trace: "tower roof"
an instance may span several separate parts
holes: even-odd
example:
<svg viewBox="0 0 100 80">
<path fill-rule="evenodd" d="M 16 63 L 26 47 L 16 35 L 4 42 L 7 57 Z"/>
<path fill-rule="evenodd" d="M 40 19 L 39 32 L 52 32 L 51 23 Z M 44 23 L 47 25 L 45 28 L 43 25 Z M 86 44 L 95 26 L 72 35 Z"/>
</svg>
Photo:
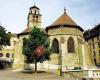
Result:
<svg viewBox="0 0 100 80">
<path fill-rule="evenodd" d="M 64 13 L 55 21 L 49 26 L 48 25 L 47 29 L 52 28 L 61 27 L 59 26 L 64 25 L 72 27 L 77 27 L 81 29 L 83 32 L 83 29 L 76 24 L 67 14 L 66 11 L 66 9 L 64 9 Z"/>
<path fill-rule="evenodd" d="M 36 6 L 35 5 L 30 8 L 31 9 L 35 8 L 39 10 L 41 10 Z"/>
</svg>

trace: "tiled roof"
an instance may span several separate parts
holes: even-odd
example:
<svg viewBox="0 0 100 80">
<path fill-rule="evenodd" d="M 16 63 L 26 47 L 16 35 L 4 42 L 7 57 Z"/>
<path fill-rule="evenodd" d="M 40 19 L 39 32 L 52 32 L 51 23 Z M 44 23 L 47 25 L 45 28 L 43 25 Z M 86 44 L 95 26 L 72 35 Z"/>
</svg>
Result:
<svg viewBox="0 0 100 80">
<path fill-rule="evenodd" d="M 33 6 L 29 9 L 35 8 L 39 10 L 41 10 L 36 6 L 35 5 Z"/>
<path fill-rule="evenodd" d="M 91 29 L 87 30 L 84 32 L 84 36 L 85 40 L 88 40 L 92 38 L 100 35 L 100 24 L 96 25 L 94 25 L 96 26 Z"/>
<path fill-rule="evenodd" d="M 15 33 L 11 33 L 11 37 L 17 37 L 17 34 Z"/>
<path fill-rule="evenodd" d="M 32 28 L 28 27 L 23 31 L 20 33 L 28 33 L 32 30 L 30 29 Z"/>
<path fill-rule="evenodd" d="M 65 24 L 66 25 L 75 25 L 73 26 L 77 25 L 66 13 L 65 11 L 54 23 L 49 26 L 51 27 L 52 26 Z"/>
<path fill-rule="evenodd" d="M 29 34 L 29 31 L 30 33 L 32 28 L 28 27 L 20 33 L 17 35 Z"/>
<path fill-rule="evenodd" d="M 46 31 L 48 31 L 48 29 L 52 28 L 56 28 L 61 26 L 65 27 L 69 27 L 78 28 L 82 31 L 84 31 L 81 27 L 76 24 L 67 14 L 65 9 L 64 8 L 64 13 L 54 22 L 52 23 L 54 24 L 52 24 L 46 28 Z"/>
<path fill-rule="evenodd" d="M 31 32 L 32 28 L 31 27 L 27 27 L 25 30 L 18 34 L 18 35 L 29 34 Z M 41 28 L 39 29 L 47 34 L 45 30 L 46 29 Z"/>
</svg>

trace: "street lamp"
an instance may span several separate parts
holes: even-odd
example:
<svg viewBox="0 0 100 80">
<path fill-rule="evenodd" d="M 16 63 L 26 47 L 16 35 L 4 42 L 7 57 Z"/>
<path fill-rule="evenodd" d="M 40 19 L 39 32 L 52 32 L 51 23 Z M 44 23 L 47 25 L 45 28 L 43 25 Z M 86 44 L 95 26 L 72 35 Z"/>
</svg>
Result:
<svg viewBox="0 0 100 80">
<path fill-rule="evenodd" d="M 61 76 L 62 76 L 62 50 L 60 48 L 59 53 L 59 62 L 58 71 L 58 75 Z"/>
<path fill-rule="evenodd" d="M 64 38 L 62 36 L 60 40 L 60 44 L 59 45 L 60 47 L 59 47 L 59 55 L 58 55 L 59 62 L 58 62 L 59 64 L 58 64 L 58 74 L 59 76 L 62 76 L 62 50 L 61 50 L 61 43 L 64 43 Z M 60 27 L 58 27 L 59 31 L 56 28 L 55 33 L 59 32 L 59 31 L 61 31 L 62 27 L 64 27 L 64 24 L 61 24 Z M 60 28 L 60 29 L 59 28 Z"/>
<path fill-rule="evenodd" d="M 64 37 L 62 37 L 60 38 L 60 42 L 59 46 L 60 46 L 59 52 L 59 56 L 58 59 L 59 57 L 59 62 L 58 71 L 58 75 L 61 76 L 62 76 L 62 55 L 61 44 L 63 44 L 65 40 L 64 41 Z M 60 26 L 61 27 L 65 26 L 64 25 L 64 24 Z"/>
</svg>

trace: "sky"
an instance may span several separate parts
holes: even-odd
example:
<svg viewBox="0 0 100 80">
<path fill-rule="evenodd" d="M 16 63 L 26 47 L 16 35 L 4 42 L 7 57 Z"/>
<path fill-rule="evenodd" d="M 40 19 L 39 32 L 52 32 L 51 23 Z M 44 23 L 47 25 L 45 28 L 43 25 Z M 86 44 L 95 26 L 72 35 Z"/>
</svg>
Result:
<svg viewBox="0 0 100 80">
<path fill-rule="evenodd" d="M 29 8 L 33 6 L 35 2 L 35 5 L 40 8 L 40 12 L 42 16 L 42 27 L 44 27 L 44 28 L 48 26 L 53 23 L 56 19 L 62 15 L 64 11 L 64 6 L 66 9 L 66 13 L 75 21 L 77 25 L 81 26 L 84 30 L 90 29 L 94 27 L 100 23 L 100 0 L 0 0 L 0 25 L 4 26 L 7 30 L 13 33 L 19 33 L 23 31 L 27 26 L 27 19 L 29 11 Z"/>
</svg>

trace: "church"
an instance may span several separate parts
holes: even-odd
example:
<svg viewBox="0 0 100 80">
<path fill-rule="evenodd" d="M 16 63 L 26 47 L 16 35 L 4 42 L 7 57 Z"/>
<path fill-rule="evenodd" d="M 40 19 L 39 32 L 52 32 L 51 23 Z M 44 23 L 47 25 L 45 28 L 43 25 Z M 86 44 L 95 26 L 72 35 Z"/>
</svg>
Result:
<svg viewBox="0 0 100 80">
<path fill-rule="evenodd" d="M 85 41 L 83 34 L 84 34 L 84 30 L 72 20 L 70 16 L 67 13 L 65 8 L 61 15 L 52 23 L 44 28 L 42 28 L 41 23 L 42 22 L 41 20 L 42 16 L 40 12 L 40 9 L 35 5 L 31 7 L 30 7 L 28 16 L 27 21 L 28 19 L 27 25 L 23 31 L 22 32 L 18 34 L 13 34 L 16 36 L 12 36 L 11 39 L 11 44 L 13 44 L 13 51 L 14 53 L 13 58 L 13 62 L 12 66 L 13 70 L 18 71 L 19 71 L 23 70 L 26 66 L 25 62 L 24 61 L 25 59 L 23 53 L 22 55 L 23 38 L 28 38 L 29 34 L 30 33 L 32 28 L 35 26 L 39 28 L 47 34 L 49 35 L 50 41 L 50 47 L 51 45 L 54 51 L 52 52 L 51 59 L 50 61 L 46 61 L 42 63 L 38 63 L 37 67 L 39 68 L 37 69 L 48 70 L 53 69 L 58 70 L 60 66 L 62 69 L 62 71 L 67 71 L 72 73 L 73 74 L 78 75 L 78 74 L 82 76 L 83 77 L 94 77 L 95 73 L 97 75 L 95 76 L 100 76 L 100 69 L 96 67 L 94 62 L 91 59 L 91 54 L 89 50 L 89 47 L 88 42 Z M 35 66 L 32 64 L 30 64 L 30 67 Z M 60 57 L 59 55 L 60 53 Z"/>
<path fill-rule="evenodd" d="M 42 17 L 40 13 L 40 9 L 34 5 L 34 6 L 30 8 L 28 16 L 28 21 L 27 26 L 25 30 L 18 34 L 18 41 L 16 41 L 15 46 L 15 52 L 14 56 L 15 56 L 14 58 L 13 69 L 23 69 L 24 65 L 24 56 L 22 54 L 23 38 L 28 38 L 30 32 L 32 28 L 33 27 L 35 26 L 39 28 L 48 34 L 50 39 L 50 46 L 52 46 L 54 50 L 51 56 L 51 60 L 49 61 L 47 61 L 43 63 L 38 64 L 38 68 L 57 69 L 58 69 L 59 65 L 59 53 L 61 53 L 62 63 L 62 69 L 73 69 L 77 67 L 79 68 L 83 68 L 84 64 L 83 65 L 82 55 L 84 54 L 82 50 L 84 50 L 83 48 L 84 44 L 82 44 L 84 41 L 83 36 L 83 32 L 84 30 L 79 26 L 67 15 L 66 10 L 65 8 L 64 11 L 60 17 L 55 21 L 51 24 L 45 28 L 43 29 L 41 26 L 41 17 Z"/>
</svg>

